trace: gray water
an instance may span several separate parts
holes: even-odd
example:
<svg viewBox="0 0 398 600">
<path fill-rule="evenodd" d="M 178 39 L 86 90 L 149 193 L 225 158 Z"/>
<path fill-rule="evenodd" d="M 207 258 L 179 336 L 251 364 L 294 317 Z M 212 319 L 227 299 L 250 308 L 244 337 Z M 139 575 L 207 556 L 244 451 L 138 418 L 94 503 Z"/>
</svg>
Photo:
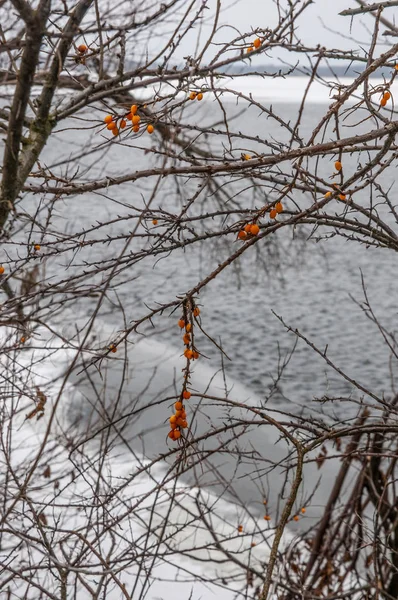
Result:
<svg viewBox="0 0 398 600">
<path fill-rule="evenodd" d="M 272 310 L 293 328 L 297 328 L 322 350 L 328 345 L 328 356 L 352 378 L 357 380 L 379 395 L 391 395 L 397 365 L 389 363 L 390 353 L 380 334 L 352 299 L 363 301 L 361 273 L 372 305 L 386 331 L 396 331 L 398 284 L 395 252 L 371 248 L 336 237 L 317 243 L 307 238 L 310 229 L 293 231 L 286 229 L 260 243 L 208 285 L 199 298 L 203 326 L 216 341 L 221 343 L 230 360 L 224 359 L 224 365 L 230 376 L 263 397 L 270 393 L 279 362 L 294 345 L 295 336 L 287 332 Z M 123 271 L 115 281 L 130 280 L 117 288 L 117 295 L 123 305 L 127 322 L 142 317 L 147 311 L 145 304 L 154 307 L 158 303 L 173 300 L 207 275 L 239 245 L 232 235 L 202 245 L 194 244 L 155 261 L 151 256 Z M 338 375 L 301 340 L 273 395 L 273 400 L 294 411 L 312 404 L 314 410 L 320 409 L 314 398 L 352 394 L 353 386 Z M 148 180 L 111 188 L 105 193 L 71 197 L 56 204 L 53 220 L 55 226 L 69 232 L 81 230 L 108 218 L 134 214 L 134 207 L 142 206 L 142 198 L 148 199 L 152 188 Z M 145 154 L 142 148 L 150 146 L 149 136 L 143 136 L 133 148 L 134 143 L 108 145 L 106 156 L 101 148 L 93 158 L 89 154 L 77 161 L 82 174 L 85 165 L 90 165 L 87 177 L 115 176 L 132 169 L 159 163 L 152 154 Z M 61 278 L 60 272 L 68 264 L 68 274 L 86 267 L 85 261 L 94 264 L 117 254 L 122 244 L 120 240 L 66 253 L 48 260 L 46 273 Z M 50 166 L 63 155 L 73 154 L 84 141 L 89 149 L 105 141 L 102 136 L 82 130 L 59 132 L 55 143 L 46 148 L 43 162 Z M 165 314 L 154 320 L 154 328 L 145 325 L 140 331 L 183 350 L 177 325 L 179 314 Z M 249 108 L 244 115 L 245 131 L 268 139 L 286 136 L 280 126 L 269 119 L 259 118 L 257 109 Z M 181 204 L 168 180 L 164 180 L 151 210 L 180 211 Z M 128 234 L 136 223 L 133 217 L 90 234 L 85 239 L 105 239 L 108 233 Z M 309 105 L 300 133 L 306 138 L 327 108 L 325 104 Z M 124 329 L 123 316 L 115 304 L 105 303 L 100 317 L 117 330 Z M 199 347 L 214 368 L 221 364 L 220 352 L 206 337 L 199 334 Z M 213 104 L 205 102 L 185 120 L 217 121 Z M 257 189 L 244 192 L 245 202 L 249 208 L 261 206 L 265 191 Z M 277 108 L 286 119 L 295 120 L 298 104 L 283 104 Z M 391 169 L 381 181 L 394 200 L 396 192 Z M 210 196 L 191 211 L 214 210 L 218 202 Z M 192 181 L 182 185 L 183 203 L 190 197 L 199 181 Z M 350 174 L 357 168 L 357 157 L 344 157 L 344 173 Z M 90 315 L 95 300 L 79 301 L 80 316 Z M 329 178 L 333 171 L 332 160 L 320 161 L 320 172 Z M 330 404 L 321 409 L 342 415 L 349 408 Z M 135 250 L 148 245 L 145 235 L 132 241 L 131 249 Z M 245 182 L 228 183 L 227 191 L 245 188 Z M 163 231 L 161 224 L 155 229 L 148 219 L 148 230 L 155 236 Z M 301 194 L 300 205 L 309 205 L 310 199 Z M 237 139 L 235 155 L 239 156 L 241 142 Z M 353 130 L 343 128 L 341 135 L 351 135 Z M 260 147 L 254 143 L 247 149 L 251 152 Z M 67 311 L 62 310 L 62 323 L 66 322 Z M 116 303 L 116 295 L 110 292 L 109 298 Z M 241 121 L 230 130 L 243 127 Z M 230 105 L 231 114 L 237 109 Z M 138 233 L 145 233 L 142 225 Z"/>
</svg>

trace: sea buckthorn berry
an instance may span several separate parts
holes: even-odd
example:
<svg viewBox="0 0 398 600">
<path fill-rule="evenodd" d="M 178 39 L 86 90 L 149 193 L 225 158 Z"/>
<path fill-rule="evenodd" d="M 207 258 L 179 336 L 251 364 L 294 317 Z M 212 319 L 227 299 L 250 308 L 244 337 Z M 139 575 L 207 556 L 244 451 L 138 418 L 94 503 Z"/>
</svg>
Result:
<svg viewBox="0 0 398 600">
<path fill-rule="evenodd" d="M 244 230 L 240 230 L 242 231 L 239 231 L 238 235 L 238 239 L 243 240 L 245 240 L 247 238 L 247 234 Z"/>
<path fill-rule="evenodd" d="M 190 399 L 191 395 L 191 392 L 188 390 L 184 390 L 183 393 L 183 398 L 187 400 Z"/>
<path fill-rule="evenodd" d="M 334 164 L 335 168 L 337 171 L 341 171 L 342 167 L 342 163 L 340 161 L 336 161 Z"/>
<path fill-rule="evenodd" d="M 35 244 L 34 246 L 34 250 L 38 252 L 39 250 L 40 252 L 41 246 L 39 244 Z"/>
<path fill-rule="evenodd" d="M 238 531 L 239 533 L 243 532 L 243 526 L 241 525 L 238 526 Z"/>
<path fill-rule="evenodd" d="M 193 351 L 189 349 L 187 349 L 184 351 L 184 355 L 187 359 L 191 360 L 193 357 Z"/>
<path fill-rule="evenodd" d="M 326 193 L 324 197 L 326 198 L 330 198 L 332 196 L 332 192 L 330 191 L 326 192 Z"/>
<path fill-rule="evenodd" d="M 380 106 L 384 107 L 385 105 L 386 107 L 387 101 L 384 97 L 383 97 L 380 102 Z"/>
<path fill-rule="evenodd" d="M 265 515 L 264 518 L 264 520 L 269 521 L 271 520 L 271 517 L 269 515 Z"/>
<path fill-rule="evenodd" d="M 134 116 L 130 113 L 129 112 L 126 116 L 126 118 L 129 122 L 130 121 L 132 120 L 132 116 Z"/>
<path fill-rule="evenodd" d="M 127 123 L 126 124 L 126 120 L 122 119 L 120 123 L 120 128 L 123 129 L 125 128 Z"/>
<path fill-rule="evenodd" d="M 196 92 L 191 92 L 189 96 L 190 100 L 195 100 L 197 95 Z"/>
<path fill-rule="evenodd" d="M 191 323 L 189 323 L 186 325 L 186 330 L 188 334 L 191 330 L 192 328 L 192 327 Z"/>
<path fill-rule="evenodd" d="M 138 125 L 141 119 L 142 118 L 138 115 L 134 115 L 132 118 L 132 121 L 133 125 Z"/>
<path fill-rule="evenodd" d="M 306 513 L 306 509 L 304 506 L 301 510 L 301 513 L 304 514 Z"/>
<path fill-rule="evenodd" d="M 293 518 L 293 519 L 295 522 L 299 521 L 299 516 L 297 515 L 296 514 Z"/>
<path fill-rule="evenodd" d="M 119 134 L 119 130 L 117 126 L 116 127 L 112 129 L 112 133 L 115 137 L 116 136 Z"/>
<path fill-rule="evenodd" d="M 258 38 L 256 38 L 253 43 L 253 45 L 257 50 L 261 45 L 261 40 Z"/>
<path fill-rule="evenodd" d="M 188 427 L 188 424 L 186 420 L 184 419 L 181 424 L 181 426 L 184 430 L 185 429 Z"/>
<path fill-rule="evenodd" d="M 135 115 L 136 114 L 138 110 L 138 106 L 134 104 L 134 105 L 131 106 L 130 111 L 132 115 Z"/>
<path fill-rule="evenodd" d="M 153 225 L 157 225 L 158 224 L 158 220 L 157 219 L 153 219 L 152 222 Z"/>
<path fill-rule="evenodd" d="M 193 351 L 193 359 L 197 360 L 199 357 L 199 353 L 197 351 Z"/>
<path fill-rule="evenodd" d="M 396 69 L 394 70 L 398 70 L 398 64 L 396 64 L 394 68 Z"/>
<path fill-rule="evenodd" d="M 253 224 L 249 223 L 245 225 L 244 230 L 246 233 L 250 233 L 250 232 L 252 225 Z"/>
<path fill-rule="evenodd" d="M 194 311 L 193 312 L 194 317 L 198 317 L 200 313 L 200 311 L 199 307 L 195 307 Z"/>
<path fill-rule="evenodd" d="M 0 275 L 4 274 L 5 270 L 5 269 L 1 264 L 0 266 Z"/>
<path fill-rule="evenodd" d="M 174 404 L 175 410 L 182 411 L 183 407 L 183 406 L 182 402 L 178 401 Z"/>
<path fill-rule="evenodd" d="M 383 98 L 387 100 L 388 101 L 391 97 L 391 93 L 388 91 L 386 91 L 383 96 Z"/>
<path fill-rule="evenodd" d="M 178 418 L 174 415 L 172 415 L 169 419 L 170 424 L 172 424 L 176 423 L 177 419 Z"/>
<path fill-rule="evenodd" d="M 112 121 L 113 122 L 108 123 L 107 128 L 107 129 L 111 131 L 115 128 L 117 127 L 116 123 Z"/>
<path fill-rule="evenodd" d="M 274 207 L 273 209 L 271 209 L 270 213 L 270 217 L 271 219 L 275 219 L 277 215 L 277 211 Z"/>
<path fill-rule="evenodd" d="M 187 333 L 183 336 L 183 340 L 184 344 L 188 345 L 190 341 L 191 337 L 190 339 L 190 335 L 191 334 Z"/>
<path fill-rule="evenodd" d="M 346 195 L 344 194 L 339 194 L 339 199 L 343 201 L 347 200 L 346 199 Z"/>
<path fill-rule="evenodd" d="M 251 160 L 252 157 L 248 154 L 243 154 L 242 158 L 247 161 L 250 160 Z"/>
<path fill-rule="evenodd" d="M 260 232 L 260 229 L 258 225 L 256 224 L 252 224 L 250 229 L 250 233 L 255 236 Z"/>
<path fill-rule="evenodd" d="M 113 116 L 109 114 L 107 115 L 106 115 L 104 119 L 104 123 L 108 124 L 112 122 L 113 120 Z"/>
<path fill-rule="evenodd" d="M 253 51 L 254 50 L 253 46 L 251 46 L 247 48 L 247 53 L 249 53 Z"/>
<path fill-rule="evenodd" d="M 116 353 L 117 351 L 117 346 L 115 344 L 111 344 L 111 346 L 109 348 L 112 353 Z"/>
<path fill-rule="evenodd" d="M 84 44 L 80 44 L 77 49 L 79 53 L 83 53 L 87 52 L 87 48 L 88 49 L 86 45 Z"/>
<path fill-rule="evenodd" d="M 203 92 L 202 94 L 201 92 L 197 94 L 197 100 L 200 101 L 203 99 Z"/>
<path fill-rule="evenodd" d="M 132 128 L 132 129 L 134 133 L 138 133 L 139 131 L 139 125 L 137 124 L 138 125 L 134 125 Z"/>
<path fill-rule="evenodd" d="M 181 432 L 177 430 L 175 430 L 174 433 L 174 439 L 176 440 L 180 438 L 181 436 Z"/>
<path fill-rule="evenodd" d="M 147 127 L 147 131 L 150 135 L 151 134 L 154 132 L 154 126 L 151 124 L 150 123 Z"/>
<path fill-rule="evenodd" d="M 185 409 L 182 409 L 181 414 L 181 418 L 184 420 L 186 420 L 187 416 Z"/>
<path fill-rule="evenodd" d="M 185 327 L 185 321 L 182 319 L 181 319 L 178 321 L 178 325 L 181 329 Z"/>
<path fill-rule="evenodd" d="M 282 212 L 283 212 L 283 206 L 281 202 L 279 202 L 281 201 L 277 202 L 275 206 L 275 210 L 276 210 L 278 214 Z"/>
<path fill-rule="evenodd" d="M 168 437 L 173 440 L 175 439 L 174 436 L 175 432 L 176 431 L 172 430 L 168 433 Z"/>
<path fill-rule="evenodd" d="M 23 344 L 26 342 L 26 338 L 25 337 L 21 337 L 20 339 L 20 343 Z"/>
</svg>

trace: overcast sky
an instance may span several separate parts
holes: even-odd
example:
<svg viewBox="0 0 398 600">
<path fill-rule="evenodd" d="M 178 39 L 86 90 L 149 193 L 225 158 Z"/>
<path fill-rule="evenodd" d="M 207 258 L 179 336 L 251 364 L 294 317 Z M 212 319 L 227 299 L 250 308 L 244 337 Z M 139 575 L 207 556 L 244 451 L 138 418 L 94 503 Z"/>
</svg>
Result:
<svg viewBox="0 0 398 600">
<path fill-rule="evenodd" d="M 353 18 L 340 16 L 339 12 L 347 8 L 359 7 L 355 0 L 314 0 L 313 5 L 306 9 L 303 14 L 298 20 L 298 34 L 303 42 L 308 45 L 313 46 L 320 44 L 329 48 L 356 49 L 361 45 L 369 43 L 370 33 L 374 20 L 370 14 Z M 232 38 L 237 34 L 230 27 L 238 29 L 242 34 L 258 27 L 273 27 L 276 23 L 277 14 L 274 0 L 222 0 L 223 11 L 219 22 L 227 27 L 220 30 L 217 38 L 220 42 Z M 181 48 L 182 54 L 192 54 L 194 41 L 190 35 Z M 384 15 L 392 21 L 398 13 L 398 8 L 385 9 Z M 207 33 L 211 30 L 212 22 L 209 18 L 207 26 L 203 28 L 203 33 Z M 209 0 L 208 5 L 214 8 L 217 0 Z M 287 6 L 287 0 L 281 0 L 283 6 Z M 387 28 L 382 25 L 381 32 Z M 208 17 L 211 11 L 207 11 Z M 390 45 L 387 38 L 386 43 Z"/>
</svg>

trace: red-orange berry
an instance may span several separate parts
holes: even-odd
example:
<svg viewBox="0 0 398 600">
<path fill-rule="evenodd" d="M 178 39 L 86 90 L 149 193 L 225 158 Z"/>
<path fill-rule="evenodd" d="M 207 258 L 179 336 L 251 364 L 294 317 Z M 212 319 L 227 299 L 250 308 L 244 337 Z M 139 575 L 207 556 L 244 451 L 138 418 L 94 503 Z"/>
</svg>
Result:
<svg viewBox="0 0 398 600">
<path fill-rule="evenodd" d="M 86 53 L 88 49 L 86 45 L 84 44 L 80 44 L 77 49 L 79 53 L 83 53 L 82 54 Z"/>
<path fill-rule="evenodd" d="M 190 332 L 192 327 L 191 323 L 189 323 L 186 325 L 186 330 L 188 334 Z"/>
<path fill-rule="evenodd" d="M 336 161 L 334 164 L 336 171 L 341 171 L 342 167 L 342 163 L 340 161 Z"/>
<path fill-rule="evenodd" d="M 111 131 L 116 128 L 117 128 L 117 126 L 116 122 L 113 121 L 109 123 L 108 122 L 107 129 Z"/>
<path fill-rule="evenodd" d="M 182 319 L 181 319 L 178 321 L 178 325 L 181 329 L 185 327 L 185 321 Z"/>
<path fill-rule="evenodd" d="M 197 351 L 193 351 L 193 359 L 197 360 L 199 357 L 199 353 Z"/>
<path fill-rule="evenodd" d="M 126 116 L 126 119 L 130 121 L 132 120 L 132 116 L 134 116 L 130 113 L 129 112 Z"/>
<path fill-rule="evenodd" d="M 175 430 L 174 433 L 174 439 L 176 440 L 180 438 L 181 436 L 181 432 L 177 430 Z"/>
<path fill-rule="evenodd" d="M 200 311 L 199 307 L 195 307 L 194 311 L 193 312 L 194 317 L 198 317 L 200 313 Z"/>
<path fill-rule="evenodd" d="M 258 235 L 258 234 L 260 230 L 259 226 L 256 224 L 252 224 L 250 229 L 250 233 L 255 236 Z"/>
<path fill-rule="evenodd" d="M 240 230 L 242 231 L 239 231 L 238 235 L 238 239 L 243 240 L 245 240 L 247 238 L 247 234 L 244 230 Z"/>
<path fill-rule="evenodd" d="M 243 532 L 243 526 L 241 525 L 238 526 L 238 531 L 239 533 Z"/>
<path fill-rule="evenodd" d="M 277 213 L 279 213 L 283 212 L 283 206 L 281 202 L 279 202 L 281 201 L 277 202 L 275 206 L 275 211 L 276 209 Z"/>
<path fill-rule="evenodd" d="M 190 339 L 190 335 L 191 334 L 187 333 L 183 336 L 183 340 L 184 344 L 188 345 L 190 341 L 191 337 Z"/>
<path fill-rule="evenodd" d="M 261 45 L 261 40 L 258 38 L 256 38 L 253 43 L 253 45 L 257 50 Z"/>
<path fill-rule="evenodd" d="M 138 110 L 138 106 L 134 104 L 134 105 L 131 106 L 130 111 L 132 115 L 135 115 L 136 114 Z"/>
<path fill-rule="evenodd" d="M 182 411 L 183 407 L 183 406 L 182 402 L 178 401 L 174 404 L 175 410 Z"/>
<path fill-rule="evenodd" d="M 245 225 L 244 230 L 246 233 L 250 233 L 250 232 L 252 225 L 253 224 L 249 223 Z"/>
<path fill-rule="evenodd" d="M 157 219 L 153 219 L 152 222 L 152 224 L 156 226 L 158 224 L 158 220 Z"/>
<path fill-rule="evenodd" d="M 203 99 L 203 92 L 202 94 L 201 92 L 197 94 L 197 100 L 200 101 Z"/>
<path fill-rule="evenodd" d="M 193 351 L 189 349 L 186 349 L 184 352 L 184 356 L 189 360 L 191 360 L 193 357 Z"/>
<path fill-rule="evenodd" d="M 269 515 L 265 515 L 264 518 L 264 520 L 269 521 L 271 520 L 271 517 Z"/>
<path fill-rule="evenodd" d="M 190 399 L 191 395 L 191 392 L 188 390 L 184 390 L 183 393 L 183 398 L 187 400 Z"/>
<path fill-rule="evenodd" d="M 120 123 L 120 128 L 123 129 L 125 128 L 127 123 L 126 124 L 126 120 L 122 119 Z"/>
<path fill-rule="evenodd" d="M 134 125 L 132 128 L 132 129 L 134 133 L 138 133 L 139 131 L 139 125 L 137 124 L 138 125 Z"/>
<path fill-rule="evenodd" d="M 147 127 L 147 131 L 150 135 L 151 134 L 154 132 L 154 126 L 151 124 L 150 123 Z"/>
<path fill-rule="evenodd" d="M 141 117 L 139 115 L 135 114 L 134 116 L 133 114 L 132 121 L 133 125 L 138 125 L 141 119 Z"/>
<path fill-rule="evenodd" d="M 271 219 L 275 219 L 277 215 L 277 210 L 274 208 L 270 210 L 270 217 Z"/>
<path fill-rule="evenodd" d="M 195 100 L 197 95 L 196 92 L 191 92 L 189 96 L 190 100 Z"/>
<path fill-rule="evenodd" d="M 36 252 L 40 251 L 41 247 L 39 244 L 35 244 L 34 247 L 34 249 Z"/>
<path fill-rule="evenodd" d="M 251 46 L 247 48 L 247 53 L 249 53 L 253 51 L 255 49 Z"/>
<path fill-rule="evenodd" d="M 109 114 L 104 117 L 104 123 L 108 124 L 112 122 L 113 120 L 113 116 Z"/>
<path fill-rule="evenodd" d="M 1 264 L 0 266 L 0 275 L 4 274 L 5 270 L 5 269 Z"/>
<path fill-rule="evenodd" d="M 297 515 L 296 514 L 293 518 L 293 519 L 295 522 L 299 521 L 299 516 Z"/>
</svg>

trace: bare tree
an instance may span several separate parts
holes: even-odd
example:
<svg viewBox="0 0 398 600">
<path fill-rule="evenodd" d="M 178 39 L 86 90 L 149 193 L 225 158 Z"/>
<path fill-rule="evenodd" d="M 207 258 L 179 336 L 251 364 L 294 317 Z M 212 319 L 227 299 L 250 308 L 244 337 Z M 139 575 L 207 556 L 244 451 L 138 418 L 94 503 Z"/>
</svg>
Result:
<svg viewBox="0 0 398 600">
<path fill-rule="evenodd" d="M 398 597 L 397 400 L 395 377 L 398 355 L 393 323 L 372 303 L 365 274 L 359 291 L 350 289 L 357 310 L 389 358 L 382 390 L 355 375 L 324 342 L 298 327 L 277 303 L 270 317 L 278 330 L 272 373 L 258 360 L 253 368 L 260 383 L 256 395 L 249 388 L 245 370 L 271 338 L 260 341 L 252 355 L 251 342 L 260 337 L 261 301 L 248 329 L 240 320 L 252 305 L 238 300 L 239 285 L 247 298 L 256 292 L 257 278 L 283 279 L 284 264 L 306 262 L 320 248 L 315 261 L 326 264 L 330 247 L 376 253 L 389 279 L 398 249 L 398 218 L 394 188 L 398 125 L 394 103 L 398 30 L 391 15 L 398 2 L 351 2 L 341 19 L 367 19 L 366 41 L 349 50 L 304 45 L 300 37 L 300 22 L 313 0 L 276 0 L 270 4 L 275 24 L 243 33 L 225 25 L 227 3 L 187 0 L 110 3 L 103 0 L 51 1 L 4 0 L 0 5 L 1 128 L 4 142 L 0 197 L 2 325 L 0 448 L 1 458 L 0 596 L 5 598 L 100 599 L 165 597 L 197 598 L 216 592 L 224 597 L 296 600 Z M 245 82 L 286 80 L 302 71 L 306 86 L 294 115 L 245 89 Z M 315 361 L 310 381 L 291 366 L 304 348 Z M 309 97 L 313 88 L 322 85 L 331 101 L 314 111 Z M 324 369 L 329 379 L 321 397 L 315 394 L 312 381 Z M 243 374 L 229 356 L 235 343 L 243 354 Z M 354 336 L 362 335 L 356 321 L 346 324 Z M 293 377 L 298 384 L 285 394 L 285 382 Z M 350 63 L 350 80 L 340 73 Z"/>
</svg>

